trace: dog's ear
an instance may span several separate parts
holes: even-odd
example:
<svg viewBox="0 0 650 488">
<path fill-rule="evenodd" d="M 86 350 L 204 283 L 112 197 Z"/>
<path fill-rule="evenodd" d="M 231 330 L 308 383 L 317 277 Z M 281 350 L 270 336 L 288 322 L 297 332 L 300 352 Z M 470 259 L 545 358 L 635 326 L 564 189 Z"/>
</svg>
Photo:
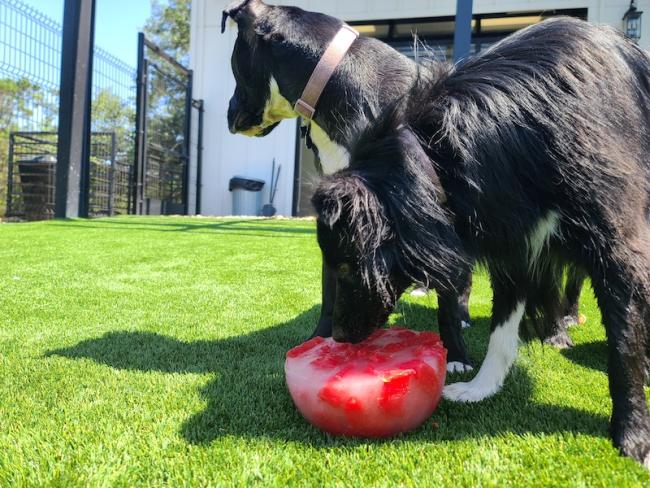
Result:
<svg viewBox="0 0 650 488">
<path fill-rule="evenodd" d="M 327 177 L 322 179 L 312 198 L 312 203 L 317 213 L 319 221 L 326 226 L 331 229 L 342 219 L 345 207 L 349 207 L 351 202 L 357 194 L 363 191 L 362 186 L 354 179 L 347 174 L 342 173 Z"/>
<path fill-rule="evenodd" d="M 313 206 L 317 214 L 319 221 L 329 228 L 332 229 L 336 223 L 340 220 L 343 210 L 343 201 L 342 190 L 343 178 L 335 178 L 331 177 L 326 179 L 322 179 L 311 200 Z"/>
<path fill-rule="evenodd" d="M 361 172 L 344 170 L 334 175 L 323 178 L 312 199 L 312 203 L 316 211 L 320 222 L 331 229 L 339 224 L 353 240 L 363 241 L 364 246 L 368 244 L 373 244 L 387 236 L 387 221 L 384 215 L 384 208 L 376 193 Z"/>
<path fill-rule="evenodd" d="M 356 260 L 359 275 L 366 287 L 374 289 L 387 304 L 392 300 L 392 290 L 388 279 L 392 252 L 391 248 L 384 246 L 393 240 L 394 235 L 383 205 L 375 188 L 362 172 L 345 170 L 323 179 L 311 200 L 318 214 L 319 232 L 319 243 L 321 238 L 320 231 L 321 226 L 327 228 L 333 233 L 334 241 L 327 237 L 325 242 L 333 242 L 338 249 Z"/>
<path fill-rule="evenodd" d="M 221 33 L 225 32 L 227 20 L 231 18 L 237 22 L 240 27 L 253 25 L 258 16 L 268 7 L 262 0 L 236 0 L 228 5 L 223 11 L 221 27 Z"/>
</svg>

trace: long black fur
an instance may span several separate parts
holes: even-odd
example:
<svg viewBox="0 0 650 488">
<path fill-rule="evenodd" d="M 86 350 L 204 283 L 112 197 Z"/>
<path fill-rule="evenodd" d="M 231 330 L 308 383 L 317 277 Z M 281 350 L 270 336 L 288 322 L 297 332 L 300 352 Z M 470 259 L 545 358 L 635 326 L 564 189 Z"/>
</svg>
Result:
<svg viewBox="0 0 650 488">
<path fill-rule="evenodd" d="M 650 417 L 643 387 L 646 360 L 650 345 L 650 56 L 612 29 L 561 17 L 520 31 L 460 66 L 441 64 L 424 71 L 408 95 L 359 136 L 350 167 L 323 181 L 313 200 L 319 215 L 319 241 L 329 265 L 350 268 L 346 289 L 336 299 L 334 328 L 343 328 L 351 340 L 360 340 L 378 325 L 374 319 L 386 316 L 410 280 L 432 283 L 439 287 L 452 286 L 459 268 L 477 259 L 489 268 L 494 292 L 493 329 L 503 322 L 518 301 L 527 300 L 529 310 L 543 312 L 545 305 L 559 297 L 562 271 L 568 263 L 585 271 L 590 277 L 602 313 L 609 344 L 609 374 L 613 408 L 611 431 L 615 445 L 650 468 Z M 544 221 L 553 232 L 533 238 Z"/>
<path fill-rule="evenodd" d="M 243 132 L 264 124 L 263 112 L 270 95 L 269 86 L 272 78 L 276 81 L 281 95 L 293 105 L 301 95 L 309 78 L 327 46 L 344 23 L 340 20 L 320 13 L 310 12 L 294 7 L 268 5 L 259 0 L 238 0 L 227 6 L 223 14 L 222 30 L 230 17 L 238 23 L 238 35 L 232 57 L 232 67 L 236 82 L 235 91 L 231 99 L 228 114 L 229 128 L 234 133 Z M 337 144 L 350 151 L 355 140 L 356 132 L 378 116 L 387 105 L 407 93 L 417 78 L 418 69 L 415 63 L 389 46 L 375 39 L 362 37 L 356 40 L 329 82 L 319 101 L 314 122 Z M 470 322 L 467 303 L 472 276 L 468 267 L 457 287 L 461 293 L 452 290 L 439 292 L 439 324 L 442 337 L 448 349 L 448 360 L 466 365 L 470 364 L 461 333 L 461 322 Z M 332 314 L 337 287 L 336 282 L 337 270 L 323 265 L 323 296 L 321 313 L 314 335 L 332 336 Z M 265 127 L 256 135 L 263 136 L 271 132 L 277 124 Z"/>
<path fill-rule="evenodd" d="M 292 105 L 297 100 L 326 46 L 342 24 L 340 20 L 326 15 L 286 6 L 270 6 L 259 0 L 238 0 L 227 6 L 223 13 L 222 31 L 229 17 L 238 23 L 238 36 L 232 56 L 232 66 L 237 85 L 229 107 L 228 118 L 231 131 L 235 133 L 245 131 L 260 124 L 266 102 L 270 95 L 269 84 L 272 76 L 277 82 L 281 93 Z M 330 139 L 350 151 L 355 141 L 356 132 L 373 120 L 386 106 L 405 94 L 417 78 L 417 69 L 415 63 L 380 41 L 370 38 L 360 38 L 354 44 L 325 90 L 319 103 L 315 121 L 328 135 Z M 438 321 L 442 338 L 449 351 L 448 357 L 451 362 L 469 365 L 469 360 L 461 333 L 461 322 L 469 323 L 468 300 L 471 287 L 471 274 L 469 267 L 451 290 L 438 290 Z M 333 307 L 336 290 L 336 270 L 323 266 L 323 304 L 320 317 L 314 335 L 331 336 Z M 556 318 L 548 320 L 550 341 L 567 345 L 568 337 L 558 309 Z M 278 124 L 263 128 L 258 135 L 263 136 L 271 132 Z M 577 309 L 577 293 L 571 307 Z M 549 308 L 545 316 L 554 317 Z M 312 146 L 317 153 L 318 147 Z"/>
</svg>

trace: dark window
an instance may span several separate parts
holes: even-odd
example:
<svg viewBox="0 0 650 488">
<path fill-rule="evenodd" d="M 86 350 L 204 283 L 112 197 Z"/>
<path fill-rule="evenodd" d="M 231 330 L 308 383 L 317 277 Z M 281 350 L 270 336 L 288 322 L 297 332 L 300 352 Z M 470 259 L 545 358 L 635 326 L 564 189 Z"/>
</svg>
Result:
<svg viewBox="0 0 650 488">
<path fill-rule="evenodd" d="M 414 42 L 414 35 L 424 45 L 428 48 L 437 59 L 446 60 L 453 60 L 453 39 L 455 27 L 455 20 L 453 16 L 448 17 L 426 18 L 391 20 L 350 22 L 363 36 L 374 37 L 390 44 L 399 51 L 410 57 L 415 57 Z M 472 54 L 477 53 L 516 31 L 539 22 L 547 18 L 562 15 L 571 16 L 587 20 L 587 9 L 564 9 L 555 10 L 524 12 L 510 12 L 491 14 L 477 14 L 473 16 L 472 25 Z"/>
</svg>

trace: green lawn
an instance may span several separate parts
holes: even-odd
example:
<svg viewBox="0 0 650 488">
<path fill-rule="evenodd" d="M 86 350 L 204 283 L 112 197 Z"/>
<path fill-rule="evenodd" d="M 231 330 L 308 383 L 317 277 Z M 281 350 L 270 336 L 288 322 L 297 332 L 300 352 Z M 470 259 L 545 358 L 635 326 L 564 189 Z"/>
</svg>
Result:
<svg viewBox="0 0 650 488">
<path fill-rule="evenodd" d="M 383 442 L 331 438 L 308 425 L 294 408 L 283 381 L 283 354 L 310 334 L 319 311 L 320 266 L 313 221 L 248 221 L 175 218 L 124 218 L 0 225 L 0 486 L 77 486 L 288 485 L 325 485 L 502 486 L 507 485 L 650 486 L 650 474 L 632 461 L 618 456 L 607 435 L 610 406 L 606 376 L 604 335 L 590 289 L 585 292 L 582 310 L 589 322 L 571 332 L 577 347 L 564 354 L 535 342 L 523 346 L 517 365 L 500 394 L 480 404 L 460 405 L 443 401 L 431 420 L 415 432 Z M 478 275 L 471 303 L 475 326 L 465 333 L 472 356 L 479 361 L 486 352 L 491 297 L 486 277 Z M 435 296 L 403 301 L 393 321 L 418 329 L 435 328 Z"/>
</svg>

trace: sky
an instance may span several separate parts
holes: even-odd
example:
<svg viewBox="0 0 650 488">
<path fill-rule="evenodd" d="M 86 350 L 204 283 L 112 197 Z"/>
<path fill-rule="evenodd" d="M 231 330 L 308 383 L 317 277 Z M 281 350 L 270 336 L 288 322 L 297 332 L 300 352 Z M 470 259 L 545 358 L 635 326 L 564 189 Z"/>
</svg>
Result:
<svg viewBox="0 0 650 488">
<path fill-rule="evenodd" d="M 133 67 L 137 65 L 137 33 L 141 31 L 151 11 L 151 0 L 96 0 L 96 10 L 95 45 L 102 48 Z M 64 0 L 21 0 L 25 3 L 61 24 L 63 17 L 63 10 Z"/>
</svg>

